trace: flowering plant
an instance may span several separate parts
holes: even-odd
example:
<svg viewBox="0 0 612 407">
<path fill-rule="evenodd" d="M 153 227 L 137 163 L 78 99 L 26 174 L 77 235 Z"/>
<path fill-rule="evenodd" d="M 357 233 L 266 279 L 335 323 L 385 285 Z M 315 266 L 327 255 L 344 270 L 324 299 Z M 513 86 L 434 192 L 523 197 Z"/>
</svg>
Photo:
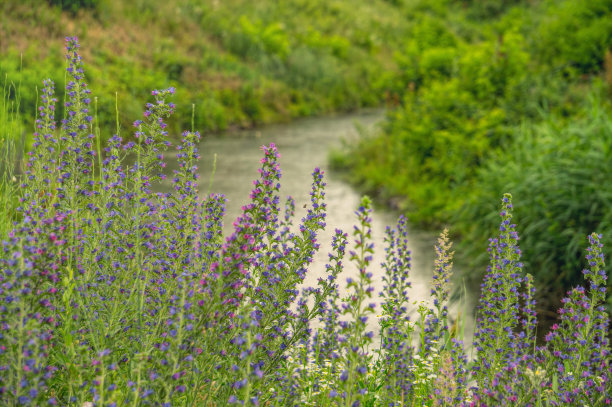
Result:
<svg viewBox="0 0 612 407">
<path fill-rule="evenodd" d="M 275 145 L 264 146 L 259 176 L 230 236 L 223 237 L 224 196 L 212 194 L 201 199 L 198 190 L 198 132 L 186 131 L 178 148 L 179 169 L 172 176 L 173 193 L 154 193 L 155 184 L 165 178 L 163 153 L 169 146 L 165 122 L 174 111 L 173 88 L 152 91 L 155 102 L 147 104 L 143 119 L 135 121 L 134 141 L 126 142 L 116 133 L 104 151 L 93 151 L 94 133 L 89 97 L 76 38 L 67 38 L 68 75 L 66 117 L 60 130 L 55 127 L 54 83 L 45 80 L 33 150 L 21 182 L 20 202 L 12 229 L 3 235 L 0 256 L 0 398 L 3 405 L 64 405 L 87 406 L 285 405 L 350 406 L 372 405 L 487 406 L 510 405 L 610 405 L 610 349 L 607 339 L 608 317 L 604 309 L 606 279 L 599 235 L 591 234 L 585 276 L 590 288 L 575 288 L 563 302 L 559 322 L 546 337 L 546 346 L 536 346 L 533 280 L 523 273 L 509 194 L 503 197 L 499 237 L 490 240 L 490 265 L 482 287 L 472 361 L 468 359 L 461 336 L 449 326 L 448 306 L 453 254 L 446 230 L 438 240 L 431 293 L 433 305 L 420 304 L 416 322 L 410 319 L 408 296 L 410 264 L 406 218 L 400 217 L 396 226 L 387 230 L 378 349 L 368 321 L 376 309 L 372 284 L 371 200 L 363 198 L 357 210 L 352 245 L 346 232 L 335 230 L 326 277 L 320 278 L 316 287 L 301 287 L 315 252 L 320 249 L 317 236 L 326 227 L 324 172 L 313 169 L 310 206 L 297 228 L 293 227 L 294 201 L 289 197 L 281 214 L 279 155 Z M 338 283 L 347 249 L 358 274 L 347 279 L 342 295 Z M 318 319 L 322 323 L 314 330 L 311 323 Z M 136 159 L 126 165 L 128 154 Z"/>
</svg>

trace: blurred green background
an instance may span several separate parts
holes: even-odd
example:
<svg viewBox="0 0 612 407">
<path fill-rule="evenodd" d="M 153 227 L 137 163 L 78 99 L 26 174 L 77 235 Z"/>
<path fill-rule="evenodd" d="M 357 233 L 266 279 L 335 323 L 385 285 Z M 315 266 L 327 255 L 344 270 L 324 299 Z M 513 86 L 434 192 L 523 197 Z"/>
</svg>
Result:
<svg viewBox="0 0 612 407">
<path fill-rule="evenodd" d="M 93 93 L 99 97 L 99 117 L 102 125 L 115 123 L 115 95 L 117 91 L 121 123 L 127 125 L 140 116 L 143 104 L 152 89 L 173 86 L 177 87 L 178 114 L 185 122 L 175 123 L 176 129 L 190 125 L 192 104 L 195 104 L 195 128 L 215 131 L 289 120 L 293 118 L 380 105 L 383 99 L 385 83 L 396 65 L 392 54 L 406 35 L 407 22 L 394 5 L 384 1 L 313 1 L 309 0 L 273 1 L 228 0 L 218 1 L 186 0 L 73 0 L 4 0 L 0 8 L 3 17 L 0 23 L 1 72 L 13 80 L 22 79 L 22 108 L 27 112 L 34 112 L 36 96 L 33 90 L 44 77 L 51 77 L 61 90 L 64 81 L 63 38 L 75 34 L 80 40 L 88 78 Z"/>
</svg>

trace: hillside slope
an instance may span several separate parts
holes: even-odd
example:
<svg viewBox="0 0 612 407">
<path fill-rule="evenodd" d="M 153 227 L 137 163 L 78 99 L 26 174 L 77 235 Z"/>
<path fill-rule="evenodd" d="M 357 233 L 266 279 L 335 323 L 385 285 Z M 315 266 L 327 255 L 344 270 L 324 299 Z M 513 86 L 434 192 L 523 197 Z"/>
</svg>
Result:
<svg viewBox="0 0 612 407">
<path fill-rule="evenodd" d="M 264 1 L 230 0 L 204 2 L 196 0 L 139 0 L 127 2 L 118 0 L 63 0 L 63 6 L 55 5 L 60 0 L 5 0 L 0 5 L 0 71 L 3 81 L 21 82 L 21 105 L 27 117 L 34 111 L 36 100 L 35 89 L 46 76 L 54 79 L 58 90 L 64 86 L 63 41 L 67 35 L 79 36 L 92 94 L 99 98 L 100 121 L 104 125 L 114 125 L 115 97 L 117 93 L 121 121 L 125 126 L 138 117 L 152 89 L 173 86 L 177 88 L 178 116 L 188 121 L 170 124 L 176 129 L 188 126 L 194 104 L 195 127 L 200 130 L 222 130 L 232 126 L 245 127 L 304 116 L 381 104 L 388 84 L 397 73 L 392 53 L 406 33 L 408 22 L 401 11 L 402 5 L 382 0 L 329 1 L 317 0 Z"/>
</svg>

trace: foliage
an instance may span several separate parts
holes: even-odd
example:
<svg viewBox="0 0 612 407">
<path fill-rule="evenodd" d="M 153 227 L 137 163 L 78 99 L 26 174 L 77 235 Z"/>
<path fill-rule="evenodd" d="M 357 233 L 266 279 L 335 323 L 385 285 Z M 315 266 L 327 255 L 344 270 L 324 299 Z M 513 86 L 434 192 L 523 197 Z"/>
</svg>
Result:
<svg viewBox="0 0 612 407">
<path fill-rule="evenodd" d="M 576 271 L 581 267 L 580 254 L 584 239 L 589 230 L 597 230 L 601 232 L 605 241 L 612 241 L 612 220 L 609 209 L 612 198 L 612 191 L 605 186 L 612 175 L 612 124 L 602 91 L 594 91 L 589 102 L 581 110 L 572 121 L 553 116 L 538 124 L 527 124 L 517 129 L 509 146 L 496 154 L 479 169 L 472 196 L 455 220 L 456 224 L 466 233 L 466 239 L 473 241 L 481 240 L 481 230 L 493 230 L 496 220 L 491 215 L 491 207 L 482 203 L 508 190 L 522 203 L 516 207 L 516 214 L 526 222 L 519 230 L 524 237 L 526 266 L 535 272 L 542 287 L 560 286 L 565 287 L 578 284 L 582 276 Z M 467 256 L 475 259 L 476 251 L 472 249 Z"/>
<path fill-rule="evenodd" d="M 449 329 L 448 305 L 453 254 L 446 230 L 438 240 L 432 286 L 432 304 L 420 303 L 415 322 L 409 318 L 407 291 L 411 269 L 406 218 L 400 217 L 395 228 L 387 229 L 379 347 L 373 345 L 374 334 L 367 323 L 376 308 L 372 284 L 371 200 L 365 196 L 357 209 L 352 243 L 341 229 L 335 232 L 326 273 L 314 287 L 301 287 L 318 246 L 317 236 L 326 226 L 325 184 L 322 170 L 314 168 L 310 204 L 298 227 L 293 227 L 294 201 L 289 197 L 282 212 L 279 196 L 281 173 L 276 145 L 263 146 L 260 174 L 230 236 L 223 236 L 224 196 L 213 194 L 201 199 L 198 192 L 198 132 L 185 131 L 178 149 L 179 168 L 172 176 L 173 193 L 153 193 L 153 189 L 165 176 L 163 155 L 169 146 L 167 119 L 175 112 L 174 88 L 151 91 L 155 102 L 147 104 L 142 119 L 134 121 L 134 142 L 112 135 L 103 155 L 90 111 L 91 99 L 76 38 L 67 38 L 66 117 L 56 129 L 54 82 L 44 80 L 31 155 L 19 182 L 18 212 L 23 216 L 1 233 L 0 273 L 0 399 L 3 405 L 153 405 L 160 406 L 215 405 L 254 405 L 379 406 L 386 405 L 466 406 L 477 405 L 598 405 L 611 404 L 610 347 L 607 341 L 608 317 L 602 305 L 606 296 L 606 275 L 600 235 L 591 233 L 584 276 L 590 288 L 577 287 L 562 301 L 561 320 L 547 336 L 547 346 L 535 347 L 534 279 L 523 273 L 510 194 L 503 195 L 500 231 L 490 242 L 490 266 L 483 283 L 475 337 L 475 360 L 468 362 L 462 338 Z M 357 272 L 347 278 L 343 296 L 337 282 L 343 270 L 346 247 Z M 310 324 L 318 317 L 323 323 L 313 331 Z M 128 153 L 137 159 L 126 165 Z"/>
<path fill-rule="evenodd" d="M 493 0 L 458 0 L 463 4 L 470 7 L 468 15 L 472 18 L 489 18 L 498 16 L 510 7 L 521 3 L 524 0 L 510 0 L 501 2 Z"/>
<path fill-rule="evenodd" d="M 525 41 L 519 33 L 508 33 L 501 44 L 489 41 L 478 45 L 468 44 L 430 48 L 420 53 L 415 42 L 412 47 L 420 57 L 403 63 L 411 73 L 409 90 L 404 96 L 402 105 L 389 113 L 382 132 L 394 136 L 362 139 L 356 148 L 362 154 L 347 157 L 345 164 L 351 167 L 353 177 L 367 186 L 381 187 L 388 196 L 405 194 L 415 206 L 412 219 L 429 222 L 457 206 L 461 195 L 457 189 L 473 178 L 475 170 L 490 152 L 498 148 L 507 135 L 508 114 L 501 101 L 523 80 L 528 57 L 522 49 Z M 431 28 L 436 34 L 431 34 L 431 43 L 440 42 L 439 37 L 448 37 L 447 44 L 453 42 L 446 32 Z M 375 157 L 370 151 L 376 151 Z"/>
<path fill-rule="evenodd" d="M 59 6 L 63 10 L 69 11 L 76 14 L 79 9 L 96 8 L 100 0 L 49 0 L 49 4 Z"/>
<path fill-rule="evenodd" d="M 537 50 L 541 59 L 549 65 L 583 73 L 600 72 L 602 67 L 605 53 L 612 45 L 612 2 L 608 0 L 596 0 L 587 2 L 573 2 L 569 1 L 557 2 L 549 2 L 543 22 L 536 32 L 542 38 L 537 44 Z"/>
<path fill-rule="evenodd" d="M 590 94 L 598 92 L 596 75 L 602 73 L 606 51 L 612 47 L 610 1 L 577 2 L 566 0 L 551 0 L 539 2 L 494 2 L 478 2 L 474 1 L 446 2 L 445 8 L 417 3 L 409 10 L 413 21 L 402 50 L 395 57 L 403 73 L 391 83 L 395 94 L 387 119 L 379 133 L 365 136 L 342 152 L 335 153 L 331 161 L 338 167 L 350 170 L 349 178 L 365 190 L 407 212 L 410 220 L 425 225 L 439 225 L 450 221 L 457 225 L 456 234 L 465 238 L 466 263 L 482 268 L 487 256 L 477 256 L 495 223 L 486 204 L 504 191 L 512 191 L 524 205 L 517 209 L 526 220 L 524 232 L 528 239 L 527 265 L 543 287 L 551 288 L 559 294 L 578 282 L 579 253 L 583 235 L 596 228 L 607 238 L 610 228 L 606 208 L 610 205 L 608 183 L 602 182 L 604 174 L 608 174 L 609 150 L 603 140 L 609 140 L 607 120 L 611 107 L 605 102 L 582 109 Z M 585 122 L 584 115 L 596 118 L 597 125 Z M 601 146 L 597 153 L 588 143 Z"/>
<path fill-rule="evenodd" d="M 16 176 L 19 172 L 24 159 L 25 141 L 23 135 L 25 128 L 20 112 L 20 85 L 5 77 L 2 86 L 2 97 L 0 101 L 0 218 L 8 220 L 0 225 L 0 235 L 6 235 L 11 226 L 9 222 L 17 217 L 14 212 L 19 188 Z"/>
<path fill-rule="evenodd" d="M 154 86 L 176 87 L 185 103 L 179 107 L 179 115 L 167 123 L 176 132 L 190 126 L 194 108 L 194 127 L 203 130 L 220 131 L 236 127 L 248 127 L 305 116 L 378 105 L 382 102 L 387 85 L 385 78 L 397 75 L 392 52 L 409 23 L 394 6 L 382 0 L 359 0 L 354 2 L 293 0 L 289 2 L 233 0 L 210 2 L 191 0 L 139 0 L 63 1 L 63 6 L 80 11 L 74 15 L 40 1 L 7 0 L 0 3 L 0 12 L 6 17 L 0 25 L 0 74 L 14 78 L 21 74 L 23 89 L 34 89 L 40 77 L 50 77 L 59 86 L 65 85 L 60 53 L 52 51 L 59 48 L 67 27 L 87 45 L 87 56 L 94 64 L 86 69 L 91 78 L 91 88 L 99 94 L 99 124 L 102 129 L 114 130 L 116 96 L 121 126 L 126 129 L 140 109 L 140 102 Z M 36 95 L 29 93 L 22 96 L 21 112 L 31 113 L 36 107 Z M 84 6 L 97 3 L 94 10 Z M 61 106 L 57 117 L 64 117 Z M 23 69 L 18 66 L 22 55 Z"/>
</svg>

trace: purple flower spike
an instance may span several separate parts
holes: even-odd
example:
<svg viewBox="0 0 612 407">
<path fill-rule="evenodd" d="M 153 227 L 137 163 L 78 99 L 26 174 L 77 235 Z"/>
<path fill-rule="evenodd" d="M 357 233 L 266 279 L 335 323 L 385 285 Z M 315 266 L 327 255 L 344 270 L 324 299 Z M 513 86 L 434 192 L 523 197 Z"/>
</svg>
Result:
<svg viewBox="0 0 612 407">
<path fill-rule="evenodd" d="M 558 386 L 558 396 L 566 402 L 578 405 L 588 404 L 599 398 L 603 406 L 606 399 L 610 401 L 610 346 L 608 340 L 609 319 L 604 307 L 606 282 L 605 265 L 600 236 L 594 233 L 589 236 L 589 245 L 586 256 L 589 267 L 582 272 L 590 285 L 590 292 L 579 286 L 569 292 L 567 297 L 562 300 L 563 306 L 559 311 L 561 322 L 553 325 L 552 329 L 546 336 L 546 340 L 551 348 L 552 357 L 549 356 L 549 369 L 559 372 L 555 375 Z M 566 366 L 571 366 L 571 370 L 567 370 Z"/>
<path fill-rule="evenodd" d="M 502 388 L 504 383 L 499 384 L 499 378 L 492 379 L 491 371 L 500 372 L 505 365 L 515 365 L 516 358 L 521 358 L 517 347 L 513 346 L 517 341 L 518 335 L 516 329 L 519 324 L 519 288 L 523 280 L 522 265 L 520 261 L 520 250 L 518 246 L 518 235 L 512 222 L 512 198 L 510 194 L 504 194 L 502 201 L 500 232 L 498 237 L 490 240 L 489 250 L 490 262 L 481 288 L 482 290 L 478 308 L 474 346 L 477 351 L 477 362 L 473 370 L 479 389 L 483 391 L 495 391 L 498 385 Z M 487 395 L 482 400 L 489 400 Z"/>
</svg>

